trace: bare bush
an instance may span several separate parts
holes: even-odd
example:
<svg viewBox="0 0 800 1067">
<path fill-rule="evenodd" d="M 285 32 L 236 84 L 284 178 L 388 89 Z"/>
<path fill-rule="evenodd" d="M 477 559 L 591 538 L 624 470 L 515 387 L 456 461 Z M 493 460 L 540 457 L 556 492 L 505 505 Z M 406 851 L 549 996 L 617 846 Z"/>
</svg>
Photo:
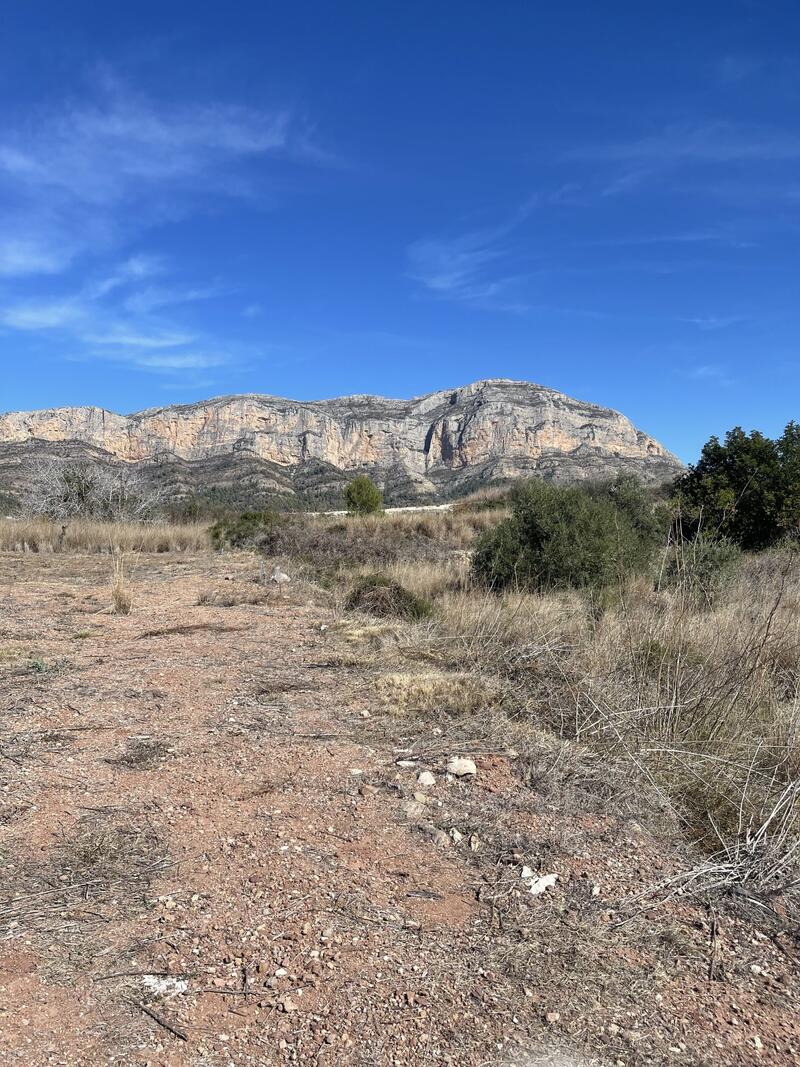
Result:
<svg viewBox="0 0 800 1067">
<path fill-rule="evenodd" d="M 146 521 L 156 517 L 161 505 L 161 493 L 147 484 L 139 471 L 132 467 L 120 466 L 113 467 L 90 462 L 68 463 L 53 458 L 36 461 L 31 472 L 26 493 L 22 500 L 23 512 L 30 516 L 40 516 L 64 523 L 76 518 L 86 518 L 110 522 L 129 521 Z"/>
</svg>

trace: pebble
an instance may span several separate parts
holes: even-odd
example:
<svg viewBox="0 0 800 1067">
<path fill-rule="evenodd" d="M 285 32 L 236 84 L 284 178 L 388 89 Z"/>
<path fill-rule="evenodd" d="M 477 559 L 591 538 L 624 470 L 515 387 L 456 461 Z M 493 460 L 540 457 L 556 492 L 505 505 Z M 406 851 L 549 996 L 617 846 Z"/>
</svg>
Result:
<svg viewBox="0 0 800 1067">
<path fill-rule="evenodd" d="M 417 780 L 419 785 L 426 788 L 433 787 L 436 783 L 436 778 L 431 772 L 426 770 L 420 773 Z"/>
<path fill-rule="evenodd" d="M 455 777 L 474 776 L 477 772 L 477 767 L 473 760 L 463 757 L 453 757 L 448 761 L 447 768 L 447 772 Z"/>
</svg>

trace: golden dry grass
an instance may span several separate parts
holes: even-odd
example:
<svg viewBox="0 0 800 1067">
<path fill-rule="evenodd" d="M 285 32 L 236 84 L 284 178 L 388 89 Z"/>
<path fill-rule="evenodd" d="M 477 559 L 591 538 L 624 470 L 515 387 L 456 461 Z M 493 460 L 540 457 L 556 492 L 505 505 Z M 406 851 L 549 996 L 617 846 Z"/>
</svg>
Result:
<svg viewBox="0 0 800 1067">
<path fill-rule="evenodd" d="M 462 715 L 488 710 L 499 701 L 498 686 L 492 686 L 487 679 L 478 674 L 436 671 L 423 672 L 382 674 L 377 678 L 375 690 L 379 699 L 388 710 L 396 714 L 426 714 L 443 713 L 449 715 Z"/>
<path fill-rule="evenodd" d="M 0 551 L 52 553 L 57 551 L 96 553 L 130 552 L 158 553 L 200 551 L 210 548 L 207 525 L 199 523 L 172 524 L 168 523 L 106 523 L 83 519 L 70 521 L 63 530 L 62 524 L 39 518 L 20 519 L 0 518 Z"/>
<path fill-rule="evenodd" d="M 375 681 L 383 705 L 399 713 L 433 717 L 461 715 L 483 716 L 478 726 L 499 743 L 534 752 L 531 774 L 540 775 L 543 730 L 559 740 L 562 763 L 575 757 L 595 796 L 621 792 L 634 805 L 647 795 L 650 806 L 709 850 L 742 847 L 780 802 L 780 833 L 797 826 L 800 808 L 792 784 L 800 779 L 800 553 L 774 552 L 747 559 L 710 602 L 700 602 L 688 586 L 658 588 L 657 577 L 633 579 L 601 594 L 510 592 L 498 596 L 471 583 L 468 558 L 459 547 L 446 561 L 399 560 L 387 565 L 384 573 L 434 604 L 433 619 L 407 625 L 366 645 L 365 668 L 389 670 Z M 342 568 L 338 578 L 346 589 L 355 572 Z"/>
</svg>

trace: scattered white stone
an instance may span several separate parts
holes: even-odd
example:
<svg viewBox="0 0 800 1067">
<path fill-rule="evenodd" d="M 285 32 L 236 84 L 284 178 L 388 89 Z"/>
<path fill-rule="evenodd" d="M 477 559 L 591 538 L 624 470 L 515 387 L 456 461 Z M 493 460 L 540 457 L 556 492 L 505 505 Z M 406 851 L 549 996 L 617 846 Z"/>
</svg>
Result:
<svg viewBox="0 0 800 1067">
<path fill-rule="evenodd" d="M 170 997 L 186 992 L 188 988 L 188 982 L 184 979 L 176 978 L 168 976 L 159 976 L 148 974 L 142 977 L 142 984 L 145 989 L 153 995 L 161 998 Z"/>
<path fill-rule="evenodd" d="M 529 892 L 534 896 L 540 895 L 554 886 L 558 879 L 558 874 L 549 874 L 531 878 L 530 874 L 526 877 L 523 873 L 523 879 L 526 883 Z M 530 871 L 530 868 L 525 867 L 522 871 Z"/>
<path fill-rule="evenodd" d="M 425 788 L 433 787 L 436 783 L 436 778 L 431 772 L 426 770 L 420 773 L 417 780 L 419 785 Z"/>
<path fill-rule="evenodd" d="M 455 844 L 459 844 L 463 839 L 463 834 L 456 828 L 454 827 L 449 830 L 449 835 L 451 839 Z"/>
<path fill-rule="evenodd" d="M 359 712 L 360 717 L 367 719 L 371 717 L 371 713 L 368 710 L 364 709 Z"/>
<path fill-rule="evenodd" d="M 416 767 L 416 761 L 412 760 L 396 760 L 396 766 L 407 769 L 414 768 Z"/>
<path fill-rule="evenodd" d="M 452 757 L 448 762 L 446 771 L 456 777 L 473 776 L 477 774 L 477 767 L 472 759 L 461 757 Z"/>
<path fill-rule="evenodd" d="M 350 776 L 359 776 L 364 773 L 362 769 L 358 768 L 350 768 Z"/>
</svg>

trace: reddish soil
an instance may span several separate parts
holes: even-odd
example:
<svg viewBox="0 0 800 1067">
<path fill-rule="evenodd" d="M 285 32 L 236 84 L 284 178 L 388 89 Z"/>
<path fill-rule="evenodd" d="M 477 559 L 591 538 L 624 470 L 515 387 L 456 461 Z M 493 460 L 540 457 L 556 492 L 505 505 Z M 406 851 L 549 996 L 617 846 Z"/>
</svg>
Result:
<svg viewBox="0 0 800 1067">
<path fill-rule="evenodd" d="M 332 614 L 313 590 L 300 587 L 259 604 L 197 605 L 208 586 L 251 593 L 257 566 L 250 557 L 142 557 L 133 575 L 134 611 L 126 618 L 108 612 L 110 563 L 101 557 L 3 555 L 0 569 L 0 1063 L 42 1065 L 434 1064 L 479 1065 L 793 1064 L 799 1062 L 797 943 L 780 926 L 727 904 L 677 897 L 642 915 L 621 911 L 619 901 L 668 875 L 681 861 L 671 846 L 641 827 L 604 812 L 565 810 L 521 782 L 511 755 L 470 750 L 468 739 L 415 732 L 373 702 L 369 676 L 348 661 L 326 629 Z M 522 865 L 560 877 L 553 889 L 534 898 L 520 879 Z M 452 754 L 474 757 L 479 769 L 475 779 L 448 780 L 443 768 Z M 429 802 L 410 805 L 423 769 L 436 775 Z"/>
</svg>

